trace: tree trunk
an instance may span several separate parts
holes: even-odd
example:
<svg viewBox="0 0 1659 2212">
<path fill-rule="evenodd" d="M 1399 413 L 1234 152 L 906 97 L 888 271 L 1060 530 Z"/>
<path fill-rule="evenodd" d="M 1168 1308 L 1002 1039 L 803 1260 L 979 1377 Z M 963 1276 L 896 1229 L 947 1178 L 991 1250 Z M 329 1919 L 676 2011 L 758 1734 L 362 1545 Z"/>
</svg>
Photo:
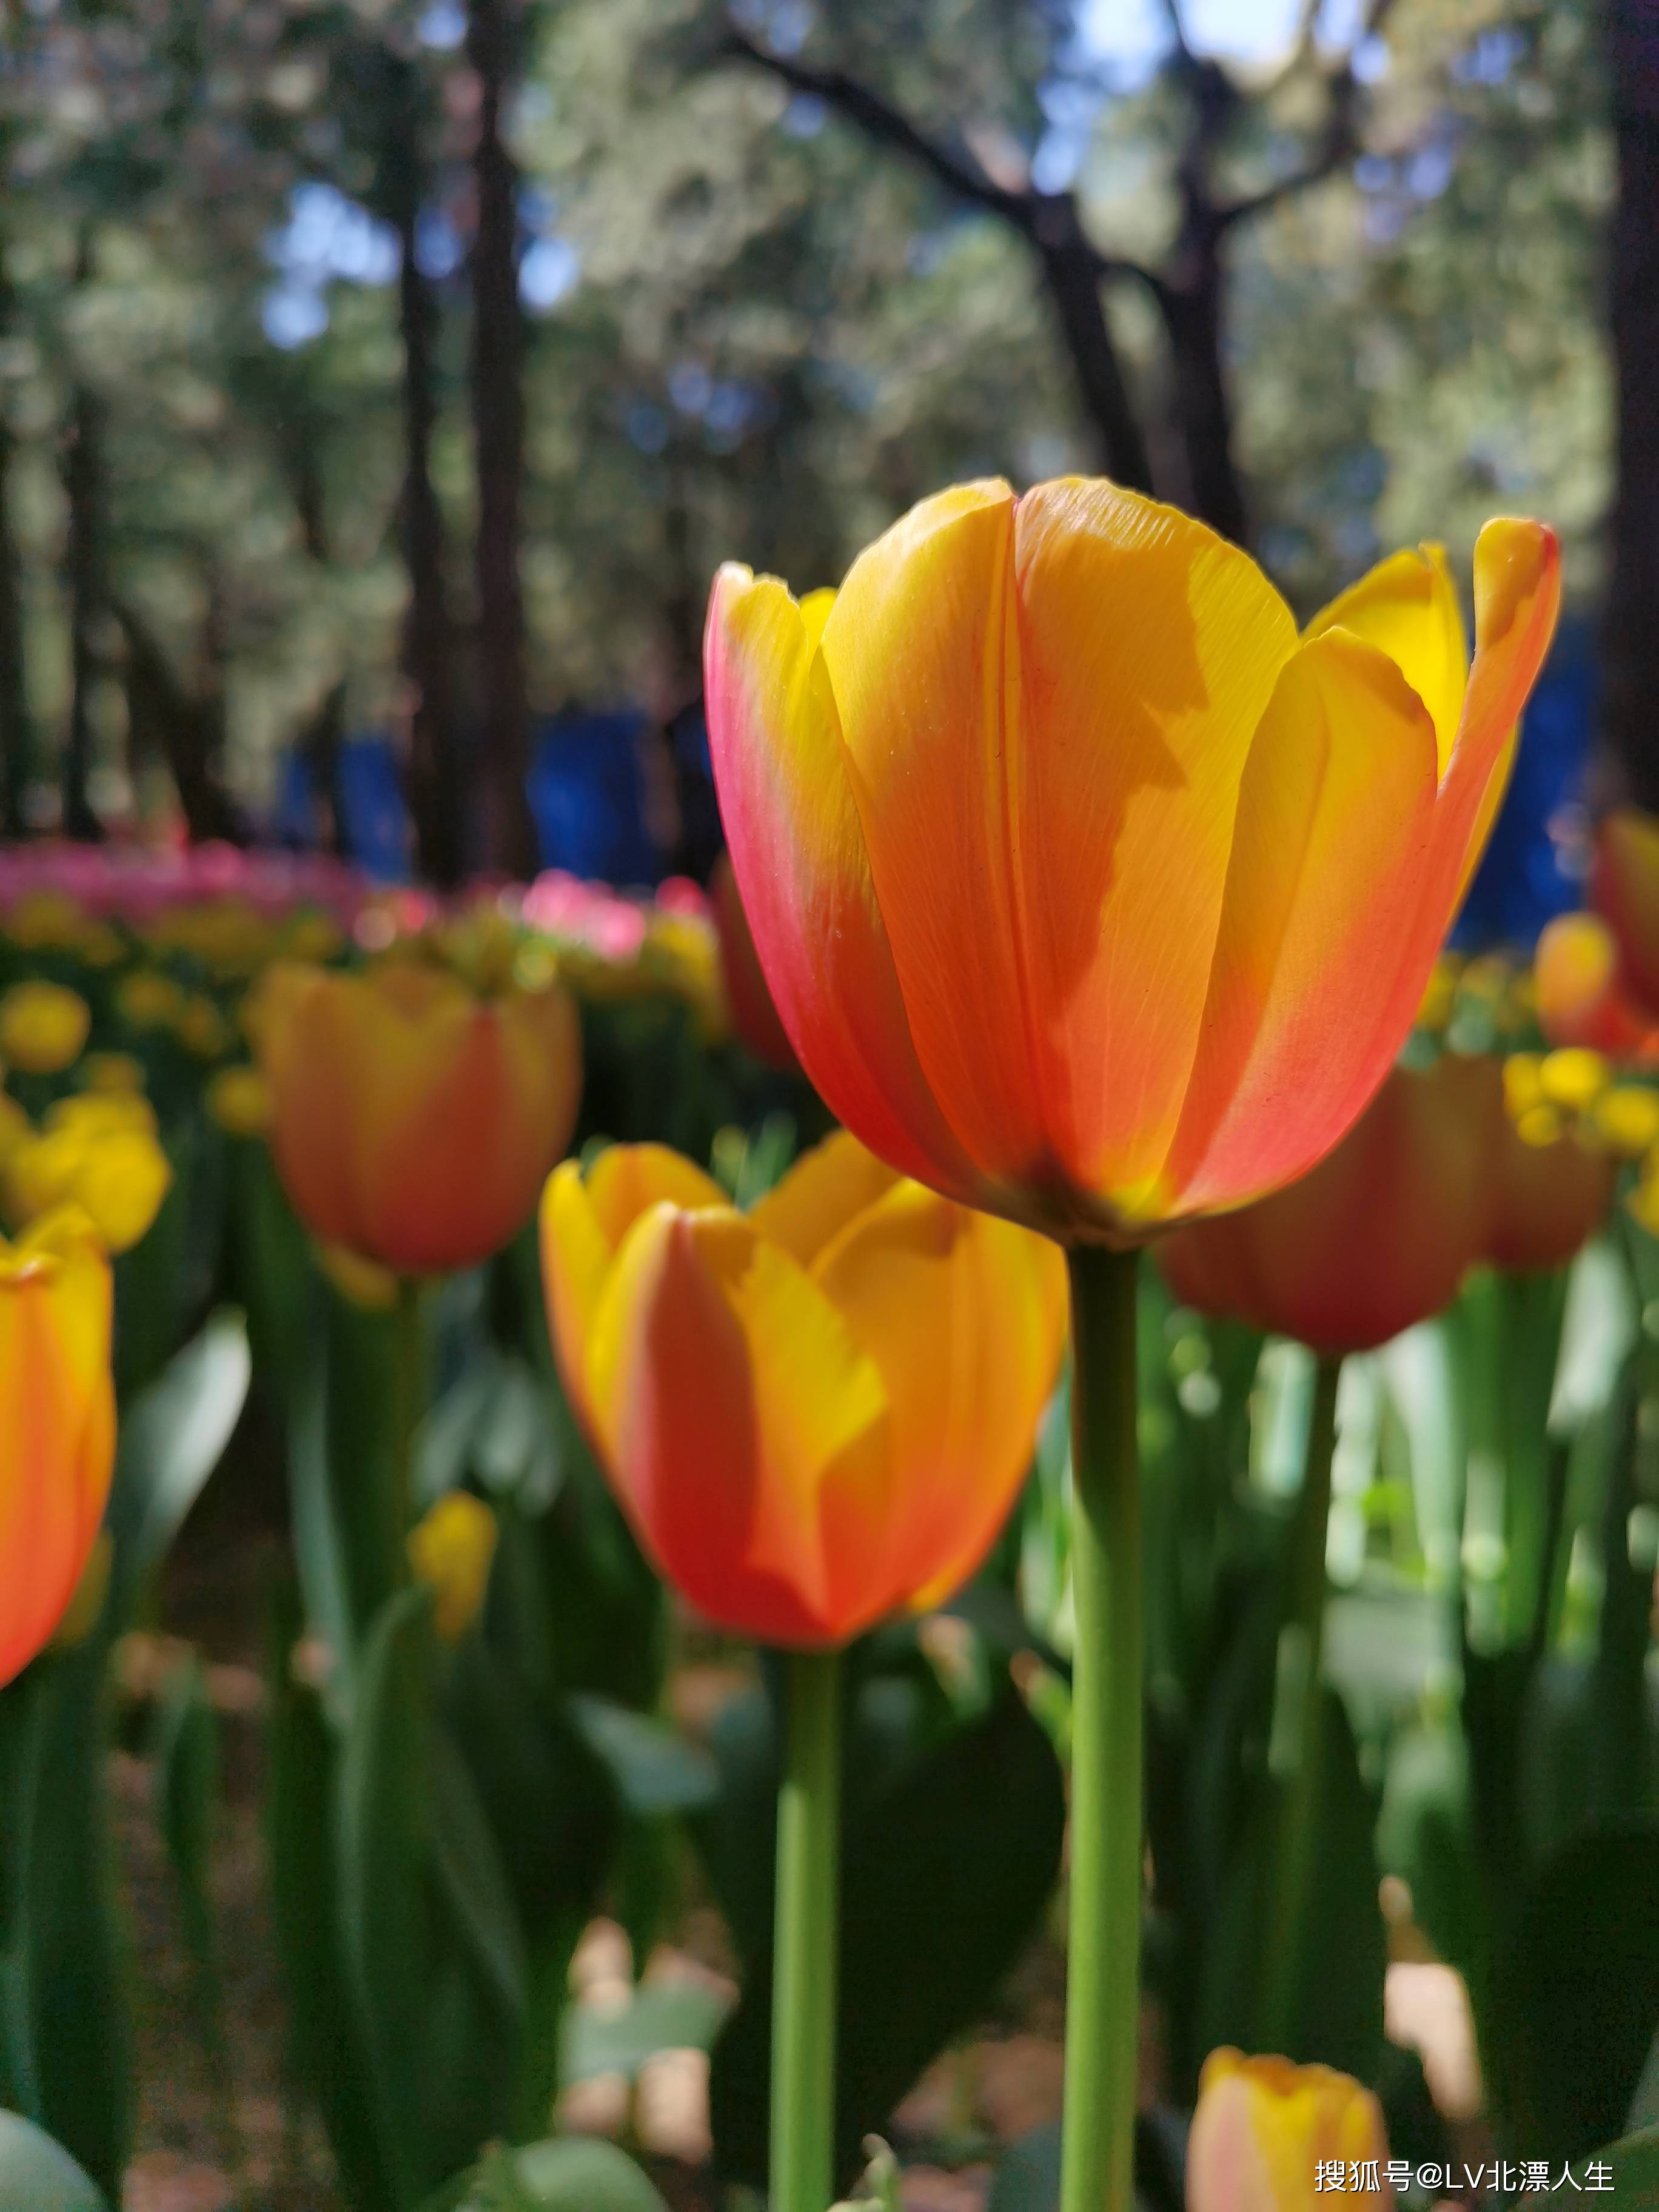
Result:
<svg viewBox="0 0 1659 2212">
<path fill-rule="evenodd" d="M 530 748 L 523 606 L 520 568 L 520 497 L 524 453 L 523 331 L 518 291 L 517 172 L 502 136 L 502 114 L 511 64 L 510 0 L 471 0 L 466 46 L 479 86 L 478 131 L 474 161 L 477 226 L 471 261 L 473 314 L 471 374 L 478 506 L 476 559 L 486 856 L 489 866 L 523 878 L 534 874 L 539 863 L 526 787 Z"/>
<path fill-rule="evenodd" d="M 1612 233 L 1611 326 L 1617 383 L 1617 489 L 1611 527 L 1611 571 L 1605 631 L 1604 734 L 1631 799 L 1650 811 L 1659 811 L 1659 17 L 1650 0 L 1613 0 L 1611 39 L 1619 192 Z"/>
<path fill-rule="evenodd" d="M 134 606 L 117 599 L 112 609 L 125 634 L 127 649 L 126 691 L 133 745 L 153 744 L 172 773 L 191 842 L 218 839 L 241 844 L 247 841 L 247 830 L 219 779 L 217 763 L 223 733 L 223 697 L 215 631 L 218 617 L 211 605 L 204 646 L 208 686 L 201 697 L 192 696 L 178 678 L 162 646 Z"/>
<path fill-rule="evenodd" d="M 33 759 L 33 736 L 28 705 L 19 557 L 11 526 L 9 493 L 14 442 L 3 408 L 0 408 L 0 751 L 3 756 L 3 789 L 0 793 L 0 830 L 13 840 L 27 834 L 26 797 Z"/>
<path fill-rule="evenodd" d="M 1208 223 L 1198 235 L 1189 234 L 1177 257 L 1178 276 L 1160 295 L 1170 353 L 1173 410 L 1186 460 L 1187 481 L 1180 495 L 1188 510 L 1237 545 L 1248 545 L 1249 534 L 1248 510 L 1232 452 L 1231 411 L 1221 356 L 1224 294 L 1220 237 Z"/>
<path fill-rule="evenodd" d="M 465 867 L 465 823 L 453 696 L 453 635 L 447 591 L 445 530 L 431 472 L 431 448 L 436 408 L 434 384 L 434 304 L 415 256 L 422 174 L 412 94 L 404 87 L 395 98 L 384 167 L 388 210 L 401 245 L 398 309 L 404 353 L 403 404 L 405 462 L 399 524 L 410 593 L 403 639 L 403 666 L 413 695 L 407 776 L 419 874 L 442 889 L 459 883 Z"/>
<path fill-rule="evenodd" d="M 1076 377 L 1079 395 L 1096 437 L 1101 465 L 1120 485 L 1150 494 L 1154 487 L 1147 450 L 1105 317 L 1096 260 L 1070 195 L 1057 195 L 1042 204 L 1037 218 L 1036 234 L 1042 272 Z"/>
<path fill-rule="evenodd" d="M 94 632 L 106 609 L 102 522 L 102 410 L 97 398 L 79 383 L 74 387 L 64 474 L 68 514 L 67 557 L 71 635 L 71 696 L 70 727 L 63 768 L 63 830 L 71 839 L 96 841 L 103 831 L 87 797 L 92 746 L 91 697 L 101 670 L 94 647 Z"/>
</svg>

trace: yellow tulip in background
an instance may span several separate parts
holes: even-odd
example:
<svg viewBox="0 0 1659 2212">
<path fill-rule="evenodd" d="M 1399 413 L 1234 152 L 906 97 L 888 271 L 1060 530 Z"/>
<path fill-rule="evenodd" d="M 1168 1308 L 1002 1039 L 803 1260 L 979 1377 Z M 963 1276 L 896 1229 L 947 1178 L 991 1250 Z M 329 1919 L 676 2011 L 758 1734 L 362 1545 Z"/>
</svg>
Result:
<svg viewBox="0 0 1659 2212">
<path fill-rule="evenodd" d="M 66 988 L 42 980 L 13 985 L 0 999 L 0 1060 L 29 1074 L 51 1074 L 67 1067 L 80 1054 L 90 1027 L 90 1013 L 85 1000 Z"/>
<path fill-rule="evenodd" d="M 1212 2052 L 1205 2063 L 1187 2148 L 1186 2212 L 1320 2212 L 1334 2197 L 1331 2169 L 1340 2166 L 1343 2203 L 1386 2212 L 1395 2200 L 1385 2173 L 1389 2154 L 1381 2110 L 1374 2095 L 1350 2077 L 1322 2065 L 1297 2066 L 1279 2057 L 1251 2057 L 1226 2047 Z"/>
<path fill-rule="evenodd" d="M 106 1252 L 118 1255 L 139 1242 L 152 1224 L 172 1182 L 172 1169 L 157 1135 L 155 1115 L 143 1097 L 131 1092 L 88 1092 L 61 1099 L 49 1109 L 41 1129 L 35 1133 L 22 1117 L 9 1118 L 0 1134 L 0 1182 L 7 1213 L 15 1224 L 27 1222 L 58 1206 L 72 1203 L 88 1217 Z"/>
<path fill-rule="evenodd" d="M 434 1501 L 408 1535 L 407 1548 L 412 1571 L 433 1593 L 434 1620 L 439 1634 L 447 1641 L 457 1640 L 477 1617 L 486 1595 L 498 1534 L 495 1515 L 484 1502 L 466 1491 L 451 1491 Z"/>
<path fill-rule="evenodd" d="M 14 1677 L 52 1636 L 76 1592 L 97 1538 L 112 1470 L 115 1438 L 115 1402 L 110 1369 L 112 1294 L 109 1265 L 86 1216 L 70 1207 L 35 1222 L 14 1243 L 0 1239 L 0 1684 Z"/>
<path fill-rule="evenodd" d="M 270 1137 L 274 1158 L 294 1207 L 316 1236 L 404 1274 L 428 1274 L 474 1265 L 502 1247 L 531 1214 L 544 1178 L 564 1150 L 574 1122 L 580 1084 L 580 1029 L 573 1002 L 559 988 L 479 997 L 455 975 L 426 962 L 403 957 L 353 974 L 282 962 L 269 971 L 252 1012 L 256 1048 L 271 1092 Z"/>
<path fill-rule="evenodd" d="M 842 1133 L 806 1155 L 745 1215 L 689 1160 L 655 1145 L 610 1148 L 586 1171 L 569 1161 L 550 1178 L 541 1210 L 544 1265 L 554 1341 L 568 1389 L 643 1548 L 698 1610 L 724 1628 L 778 1644 L 839 1644 L 896 1610 L 939 1602 L 968 1578 L 988 1551 L 1022 1481 L 1064 1345 L 1065 1282 L 1060 1254 L 1037 1237 L 958 1206 L 896 1175 Z"/>
</svg>

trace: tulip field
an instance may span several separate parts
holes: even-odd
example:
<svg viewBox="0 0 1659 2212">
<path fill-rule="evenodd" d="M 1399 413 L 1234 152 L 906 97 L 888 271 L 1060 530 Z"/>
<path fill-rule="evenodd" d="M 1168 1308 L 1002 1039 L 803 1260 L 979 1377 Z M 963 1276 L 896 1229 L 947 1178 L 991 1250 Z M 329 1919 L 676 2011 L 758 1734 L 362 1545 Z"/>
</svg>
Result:
<svg viewBox="0 0 1659 2212">
<path fill-rule="evenodd" d="M 173 2021 L 209 2094 L 192 2151 L 213 2203 L 378 2212 L 830 2212 L 831 2205 L 1018 2212 L 1295 2212 L 1335 2194 L 1370 2205 L 1659 2198 L 1659 1716 L 1652 1694 L 1659 1497 L 1659 823 L 1626 807 L 1601 822 L 1584 909 L 1551 922 L 1530 957 L 1442 949 L 1510 775 L 1515 729 L 1556 622 L 1559 549 L 1541 525 L 1495 520 L 1474 548 L 1473 646 L 1438 549 L 1392 556 L 1301 629 L 1255 563 L 1185 516 L 1099 480 L 975 484 L 927 499 L 819 595 L 722 568 L 706 631 L 710 745 L 730 860 L 643 896 L 559 874 L 437 894 L 376 886 L 340 862 L 206 843 L 170 854 L 39 842 L 0 854 L 1 1347 L 0 2204 L 114 2209 L 149 2155 L 155 1912 L 172 1932 Z M 272 2119 L 237 2072 L 251 1946 L 271 2021 Z M 137 1759 L 157 1849 L 143 1903 L 123 1805 Z M 234 1792 L 252 1876 L 226 1905 Z"/>
</svg>

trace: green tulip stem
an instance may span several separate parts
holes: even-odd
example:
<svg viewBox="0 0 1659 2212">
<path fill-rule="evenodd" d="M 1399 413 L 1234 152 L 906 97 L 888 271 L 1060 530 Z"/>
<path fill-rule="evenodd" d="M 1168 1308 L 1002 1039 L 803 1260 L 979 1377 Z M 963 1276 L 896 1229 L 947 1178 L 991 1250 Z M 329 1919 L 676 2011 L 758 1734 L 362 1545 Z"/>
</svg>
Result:
<svg viewBox="0 0 1659 2212">
<path fill-rule="evenodd" d="M 404 1588 L 410 1577 L 407 1538 L 413 1524 L 416 1445 L 425 1408 L 426 1357 L 423 1285 L 416 1276 L 399 1275 L 393 1316 L 395 1330 L 392 1455 L 389 1539 L 392 1548 L 388 1589 Z"/>
<path fill-rule="evenodd" d="M 1061 2212 L 1133 2212 L 1133 2144 L 1138 2082 L 1139 1957 L 1142 1897 L 1142 1652 L 1136 1343 L 1137 1255 L 1082 1247 L 1069 1253 L 1074 1358 L 1073 1388 L 1073 1583 L 1075 1622 L 1073 1683 L 1069 1912 Z"/>
<path fill-rule="evenodd" d="M 1326 1560 L 1340 1358 L 1323 1358 L 1316 1368 L 1301 1488 L 1289 1536 L 1287 1598 L 1279 1641 L 1279 1662 L 1269 1763 L 1281 1790 L 1271 1872 L 1265 2008 L 1261 2036 L 1261 2050 L 1296 2058 L 1297 2017 L 1305 1963 L 1304 1936 L 1316 1871 L 1324 1735 L 1321 1680 L 1327 1575 Z"/>
<path fill-rule="evenodd" d="M 779 1796 L 773 1990 L 769 2212 L 825 2212 L 834 2195 L 842 1735 L 840 1652 L 832 1650 L 792 1652 L 789 1657 L 784 1774 Z"/>
</svg>

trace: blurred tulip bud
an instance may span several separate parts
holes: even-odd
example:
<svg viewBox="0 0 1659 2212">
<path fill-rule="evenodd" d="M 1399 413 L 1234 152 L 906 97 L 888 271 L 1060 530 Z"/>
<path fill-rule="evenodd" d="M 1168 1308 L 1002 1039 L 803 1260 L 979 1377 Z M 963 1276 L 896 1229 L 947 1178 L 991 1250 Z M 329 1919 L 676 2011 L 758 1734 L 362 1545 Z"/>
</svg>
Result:
<svg viewBox="0 0 1659 2212">
<path fill-rule="evenodd" d="M 415 1577 L 434 1592 L 434 1623 L 445 1640 L 457 1641 L 477 1616 L 486 1593 L 498 1534 L 495 1514 L 486 1504 L 468 1492 L 455 1490 L 443 1494 L 428 1510 L 406 1539 L 410 1560 Z"/>
<path fill-rule="evenodd" d="M 195 994 L 187 1000 L 179 1018 L 175 1032 L 180 1042 L 196 1057 L 208 1060 L 218 1057 L 227 1048 L 229 1034 L 222 1015 L 214 1001 L 204 994 Z"/>
<path fill-rule="evenodd" d="M 83 1087 L 89 1091 L 106 1094 L 143 1093 L 146 1085 L 143 1065 L 132 1054 L 118 1051 L 100 1051 L 87 1054 L 81 1071 Z"/>
<path fill-rule="evenodd" d="M 1322 2212 L 1334 2185 L 1342 2190 L 1345 2203 L 1386 2212 L 1395 2199 L 1385 2174 L 1389 2152 L 1381 2109 L 1374 2095 L 1350 2077 L 1322 2065 L 1298 2066 L 1277 2057 L 1248 2057 L 1231 2048 L 1214 2051 L 1205 2062 L 1187 2151 L 1186 2212 Z"/>
<path fill-rule="evenodd" d="M 106 1252 L 118 1255 L 139 1243 L 154 1221 L 172 1182 L 172 1168 L 156 1135 L 154 1113 L 145 1099 L 133 1093 L 86 1093 L 60 1100 L 51 1110 L 43 1130 L 14 1143 L 3 1159 L 3 1178 L 7 1208 L 15 1221 L 27 1222 L 58 1206 L 75 1205 L 88 1218 Z"/>
<path fill-rule="evenodd" d="M 34 1075 L 58 1073 L 75 1060 L 84 1045 L 90 1024 L 90 1012 L 84 999 L 64 987 L 40 980 L 14 985 L 0 1000 L 0 1054 L 9 1066 Z"/>
<path fill-rule="evenodd" d="M 214 1076 L 207 1087 L 206 1103 L 210 1115 L 225 1133 L 240 1138 L 262 1135 L 269 1127 L 273 1110 L 270 1082 L 258 1068 L 246 1064 L 223 1068 Z"/>
<path fill-rule="evenodd" d="M 110 1365 L 112 1294 L 109 1265 L 84 1215 L 67 1208 L 34 1224 L 12 1244 L 0 1239 L 0 1684 L 13 1679 L 56 1631 L 82 1577 L 102 1519 L 115 1454 L 115 1406 Z"/>
<path fill-rule="evenodd" d="M 1303 1180 L 1247 1208 L 1178 1229 L 1154 1248 L 1157 1262 L 1179 1297 L 1202 1312 L 1237 1316 L 1332 1355 L 1375 1347 L 1449 1304 L 1466 1272 L 1482 1256 L 1491 1206 L 1490 1164 L 1505 1127 L 1497 1066 L 1489 1059 L 1446 1054 L 1425 1071 L 1396 1066 L 1347 1138 Z"/>
<path fill-rule="evenodd" d="M 185 1001 L 182 989 L 172 977 L 155 969 L 139 969 L 123 979 L 116 989 L 116 1006 L 123 1019 L 137 1029 L 173 1027 L 182 1015 Z"/>
<path fill-rule="evenodd" d="M 1613 1085 L 1598 1098 L 1591 1112 L 1592 1125 L 1601 1139 L 1619 1158 L 1628 1159 L 1641 1159 L 1659 1140 L 1659 1092 L 1638 1084 Z"/>
<path fill-rule="evenodd" d="M 1583 1114 L 1609 1085 L 1612 1074 L 1606 1059 L 1598 1052 L 1583 1046 L 1555 1049 L 1545 1056 L 1537 1067 L 1539 1093 L 1545 1101 L 1573 1115 Z"/>
<path fill-rule="evenodd" d="M 1601 917 L 1588 913 L 1574 913 L 1554 918 L 1541 932 L 1534 954 L 1534 991 L 1538 1026 L 1552 1045 L 1587 1047 L 1622 1059 L 1635 1056 L 1644 1049 L 1653 1025 L 1630 1004 L 1620 985 L 1618 945 L 1612 931 Z"/>
<path fill-rule="evenodd" d="M 566 1147 L 574 1122 L 580 1086 L 580 1039 L 574 1005 L 562 989 L 478 997 L 454 975 L 420 959 L 394 956 L 361 973 L 343 973 L 283 962 L 266 971 L 253 1030 L 259 1062 L 272 1087 L 271 1152 L 292 1204 L 315 1236 L 401 1273 L 431 1273 L 475 1265 L 502 1247 L 532 1213 L 541 1182 Z"/>
</svg>

